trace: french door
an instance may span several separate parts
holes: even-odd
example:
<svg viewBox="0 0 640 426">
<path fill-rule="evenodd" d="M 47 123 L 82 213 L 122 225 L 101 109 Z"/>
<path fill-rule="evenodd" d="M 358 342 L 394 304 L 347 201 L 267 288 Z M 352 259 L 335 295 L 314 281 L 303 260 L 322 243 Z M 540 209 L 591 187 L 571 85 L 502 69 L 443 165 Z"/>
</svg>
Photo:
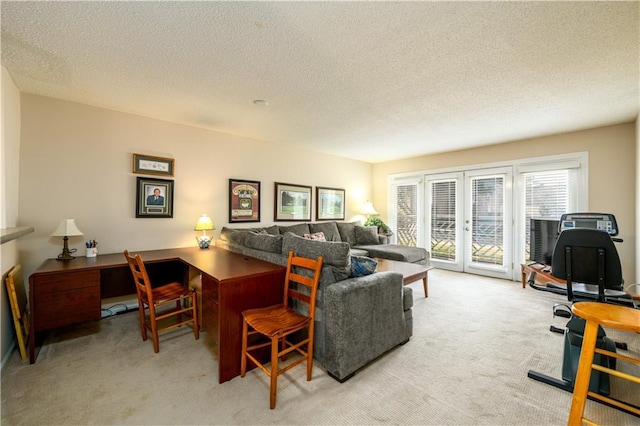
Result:
<svg viewBox="0 0 640 426">
<path fill-rule="evenodd" d="M 425 179 L 427 224 L 426 228 L 427 236 L 426 241 L 430 242 L 432 264 L 440 268 L 510 279 L 513 275 L 513 229 L 513 201 L 512 168 L 504 167 L 434 175 L 427 175 Z"/>
</svg>

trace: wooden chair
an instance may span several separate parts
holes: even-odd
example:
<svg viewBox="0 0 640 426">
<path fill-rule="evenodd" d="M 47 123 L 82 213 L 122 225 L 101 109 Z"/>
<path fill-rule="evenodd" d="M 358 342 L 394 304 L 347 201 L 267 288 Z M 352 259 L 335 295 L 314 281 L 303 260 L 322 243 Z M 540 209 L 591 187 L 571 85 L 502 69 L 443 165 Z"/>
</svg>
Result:
<svg viewBox="0 0 640 426">
<path fill-rule="evenodd" d="M 139 254 L 132 257 L 126 249 L 124 253 L 132 273 L 136 287 L 139 306 L 140 327 L 143 341 L 147 341 L 147 330 L 151 330 L 155 354 L 159 352 L 159 345 L 158 332 L 179 327 L 189 323 L 193 323 L 195 340 L 199 340 L 199 330 L 196 292 L 187 288 L 180 283 L 174 282 L 154 288 L 151 284 L 143 261 Z M 177 322 L 160 328 L 158 322 L 162 320 L 177 315 Z M 158 308 L 175 302 L 175 309 L 158 311 Z M 183 301 L 191 301 L 187 306 L 183 306 Z M 182 320 L 183 313 L 188 319 Z M 148 321 L 146 313 L 147 308 L 149 312 Z"/>
<path fill-rule="evenodd" d="M 6 279 L 6 285 L 18 342 L 20 354 L 22 359 L 26 359 L 27 355 L 26 348 L 26 344 L 29 338 L 29 319 L 28 304 L 23 279 L 21 266 L 16 264 L 9 272 Z"/>
<path fill-rule="evenodd" d="M 270 378 L 270 408 L 274 410 L 276 403 L 277 377 L 290 369 L 306 360 L 307 364 L 307 381 L 311 381 L 313 361 L 314 325 L 316 296 L 323 260 L 322 255 L 316 260 L 295 256 L 292 250 L 288 258 L 288 263 L 285 278 L 283 304 L 260 308 L 247 310 L 242 313 L 243 317 L 242 351 L 241 364 L 241 377 L 245 376 L 248 358 Z M 267 346 L 271 347 L 270 369 L 268 369 L 250 352 Z M 278 370 L 278 359 L 295 350 L 303 356 L 285 367 Z M 288 340 L 289 335 L 307 329 L 306 337 L 295 342 Z M 269 339 L 266 343 L 263 338 L 257 344 L 248 345 L 249 336 L 257 334 L 262 335 Z M 295 301 L 297 307 L 303 304 L 308 305 L 307 316 L 293 310 L 290 304 Z M 302 291 L 302 286 L 308 287 L 308 294 Z"/>
</svg>

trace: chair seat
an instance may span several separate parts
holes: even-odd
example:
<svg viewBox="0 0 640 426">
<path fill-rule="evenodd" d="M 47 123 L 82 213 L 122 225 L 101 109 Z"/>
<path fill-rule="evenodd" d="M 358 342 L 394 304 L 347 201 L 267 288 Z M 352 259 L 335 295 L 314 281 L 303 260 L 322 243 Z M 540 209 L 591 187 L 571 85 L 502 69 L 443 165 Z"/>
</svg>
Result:
<svg viewBox="0 0 640 426">
<path fill-rule="evenodd" d="M 283 305 L 275 305 L 264 308 L 251 309 L 243 312 L 243 315 L 246 321 L 253 329 L 266 336 L 272 337 L 285 335 L 291 330 L 296 330 L 305 327 L 312 319 L 296 312 L 287 306 Z"/>
<path fill-rule="evenodd" d="M 174 299 L 181 296 L 185 296 L 190 295 L 191 291 L 187 288 L 181 284 L 176 282 L 173 282 L 168 284 L 152 289 L 153 297 L 154 301 L 159 302 Z M 144 301 L 147 302 L 146 294 L 142 294 Z"/>
</svg>

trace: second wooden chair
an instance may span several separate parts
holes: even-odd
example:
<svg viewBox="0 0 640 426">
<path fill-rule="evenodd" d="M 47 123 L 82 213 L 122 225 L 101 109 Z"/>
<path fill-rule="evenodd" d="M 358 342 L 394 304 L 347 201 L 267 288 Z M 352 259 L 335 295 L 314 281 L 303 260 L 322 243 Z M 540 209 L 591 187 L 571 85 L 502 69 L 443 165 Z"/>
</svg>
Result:
<svg viewBox="0 0 640 426">
<path fill-rule="evenodd" d="M 270 408 L 274 410 L 276 403 L 277 377 L 302 362 L 307 361 L 307 381 L 311 380 L 312 375 L 313 359 L 314 328 L 316 296 L 323 260 L 322 255 L 316 260 L 295 256 L 292 250 L 289 254 L 284 286 L 284 298 L 282 304 L 261 308 L 247 310 L 243 312 L 242 356 L 241 361 L 241 377 L 245 376 L 248 358 L 270 378 Z M 270 368 L 262 364 L 251 352 L 267 346 L 271 347 Z M 280 369 L 278 367 L 278 360 L 293 351 L 297 351 L 303 356 Z M 264 336 L 269 340 L 249 345 L 249 337 L 258 334 Z M 288 339 L 291 335 L 307 328 L 306 336 L 300 337 L 294 341 Z M 302 314 L 291 308 L 295 300 L 295 307 L 301 309 L 303 304 L 307 306 L 307 315 Z M 298 285 L 306 286 L 308 290 L 304 292 Z"/>
<path fill-rule="evenodd" d="M 198 321 L 196 292 L 187 288 L 180 283 L 174 282 L 154 288 L 152 288 L 149 277 L 142 259 L 138 253 L 134 257 L 125 249 L 124 254 L 131 270 L 136 287 L 139 307 L 140 324 L 143 342 L 147 340 L 147 330 L 151 331 L 155 353 L 159 353 L 159 332 L 179 327 L 193 322 L 195 340 L 199 340 L 199 326 Z M 177 322 L 160 328 L 157 323 L 162 320 L 177 315 Z M 175 309 L 159 312 L 158 308 L 172 303 L 176 305 Z M 149 309 L 149 317 L 147 321 L 146 309 Z M 184 306 L 184 301 L 189 301 L 188 306 Z M 183 313 L 187 318 L 183 321 L 182 317 Z"/>
</svg>

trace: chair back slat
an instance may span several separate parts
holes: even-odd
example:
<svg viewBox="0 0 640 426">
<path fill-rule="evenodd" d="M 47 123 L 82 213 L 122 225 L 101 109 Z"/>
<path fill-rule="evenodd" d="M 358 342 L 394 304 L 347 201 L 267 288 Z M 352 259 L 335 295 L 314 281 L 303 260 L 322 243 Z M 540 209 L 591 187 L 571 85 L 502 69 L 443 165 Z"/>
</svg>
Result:
<svg viewBox="0 0 640 426">
<path fill-rule="evenodd" d="M 128 263 L 134 279 L 134 283 L 139 296 L 146 300 L 149 304 L 153 305 L 153 293 L 151 283 L 143 261 L 139 253 L 133 256 L 126 250 L 123 252 Z"/>
<path fill-rule="evenodd" d="M 298 300 L 308 305 L 308 316 L 315 318 L 315 310 L 317 289 L 320 277 L 323 260 L 322 255 L 316 259 L 312 259 L 301 257 L 297 257 L 292 250 L 289 254 L 285 279 L 284 300 L 284 305 L 290 305 L 290 299 Z M 297 284 L 303 285 L 309 288 L 309 294 L 301 292 L 299 288 L 292 287 Z M 308 272 L 311 276 L 302 275 L 304 271 Z M 296 272 L 292 271 L 296 267 Z"/>
</svg>

